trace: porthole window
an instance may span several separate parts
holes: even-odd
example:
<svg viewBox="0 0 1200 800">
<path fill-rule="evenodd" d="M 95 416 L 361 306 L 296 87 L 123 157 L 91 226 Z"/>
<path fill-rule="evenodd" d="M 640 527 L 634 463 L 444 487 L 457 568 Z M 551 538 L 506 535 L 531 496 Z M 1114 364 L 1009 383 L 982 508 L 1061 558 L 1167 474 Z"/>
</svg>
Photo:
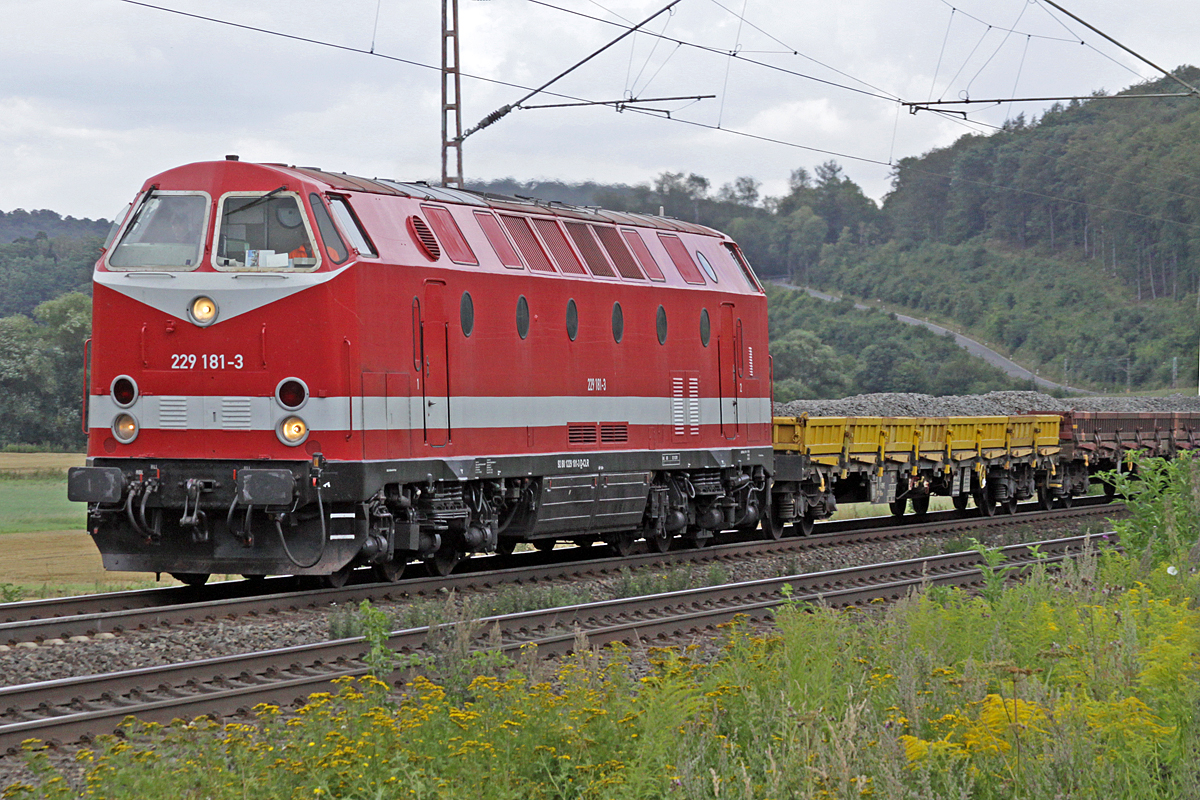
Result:
<svg viewBox="0 0 1200 800">
<path fill-rule="evenodd" d="M 528 335 L 530 323 L 530 315 L 528 303 L 524 295 L 518 298 L 516 313 L 516 319 L 517 331 L 521 339 L 525 339 Z"/>
<path fill-rule="evenodd" d="M 703 346 L 707 347 L 709 344 L 711 331 L 709 314 L 707 309 L 702 309 L 700 320 L 700 336 Z"/>
<path fill-rule="evenodd" d="M 573 299 L 569 299 L 566 311 L 566 329 L 570 340 L 574 342 L 578 333 L 578 313 L 576 304 Z"/>
<path fill-rule="evenodd" d="M 668 328 L 666 312 L 664 306 L 660 305 L 657 310 L 656 321 L 658 340 L 661 345 L 665 345 L 667 338 Z"/>
<path fill-rule="evenodd" d="M 473 331 L 474 315 L 473 301 L 469 292 L 464 292 L 461 299 L 460 306 L 460 321 L 463 333 L 465 337 L 470 337 Z"/>
<path fill-rule="evenodd" d="M 716 271 L 706 257 L 700 251 L 696 251 L 697 258 L 704 272 L 714 283 L 718 283 L 718 277 Z"/>
<path fill-rule="evenodd" d="M 615 302 L 613 307 L 612 318 L 612 325 L 614 340 L 619 344 L 623 337 L 623 313 L 619 302 Z"/>
</svg>

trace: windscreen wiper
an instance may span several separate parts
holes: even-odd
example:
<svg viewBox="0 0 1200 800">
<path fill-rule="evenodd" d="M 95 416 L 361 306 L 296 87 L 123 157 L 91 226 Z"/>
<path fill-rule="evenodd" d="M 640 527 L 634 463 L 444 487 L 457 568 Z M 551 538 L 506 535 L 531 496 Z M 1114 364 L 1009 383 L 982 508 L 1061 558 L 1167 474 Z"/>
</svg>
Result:
<svg viewBox="0 0 1200 800">
<path fill-rule="evenodd" d="M 223 212 L 223 218 L 233 213 L 243 211 L 253 207 L 265 201 L 281 192 L 286 191 L 288 187 L 283 185 L 253 200 L 245 205 L 234 208 L 231 207 Z"/>
</svg>

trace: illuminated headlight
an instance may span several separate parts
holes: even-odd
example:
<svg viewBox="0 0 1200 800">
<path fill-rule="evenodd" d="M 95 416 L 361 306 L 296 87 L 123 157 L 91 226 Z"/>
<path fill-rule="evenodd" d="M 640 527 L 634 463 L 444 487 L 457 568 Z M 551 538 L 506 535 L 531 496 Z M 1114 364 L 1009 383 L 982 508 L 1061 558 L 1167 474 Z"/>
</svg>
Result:
<svg viewBox="0 0 1200 800">
<path fill-rule="evenodd" d="M 289 416 L 280 423 L 277 429 L 278 436 L 282 442 L 290 446 L 294 446 L 302 443 L 307 437 L 309 431 L 307 425 L 304 420 L 297 416 Z"/>
<path fill-rule="evenodd" d="M 112 424 L 112 430 L 116 439 L 122 443 L 130 443 L 137 437 L 139 429 L 137 421 L 131 414 L 123 413 L 115 417 Z"/>
<path fill-rule="evenodd" d="M 211 298 L 204 296 L 200 296 L 193 300 L 189 309 L 189 313 L 192 320 L 197 324 L 203 326 L 207 326 L 215 321 L 218 313 L 218 308 L 216 302 Z"/>
</svg>

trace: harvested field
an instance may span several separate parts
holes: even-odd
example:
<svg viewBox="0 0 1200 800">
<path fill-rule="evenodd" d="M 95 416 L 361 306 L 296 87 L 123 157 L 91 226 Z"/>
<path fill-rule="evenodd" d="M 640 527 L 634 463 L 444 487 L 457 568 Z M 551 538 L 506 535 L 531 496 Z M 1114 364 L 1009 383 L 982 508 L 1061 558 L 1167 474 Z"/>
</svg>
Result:
<svg viewBox="0 0 1200 800">
<path fill-rule="evenodd" d="M 154 581 L 154 575 L 147 573 L 118 573 L 104 571 L 100 555 L 88 534 L 81 528 L 77 530 L 64 530 L 0 534 L 0 544 L 4 549 L 4 558 L 0 560 L 0 583 L 8 583 L 35 590 L 44 587 L 74 591 L 91 591 L 127 588 L 132 584 L 146 584 Z M 164 576 L 166 584 L 175 582 Z"/>
<path fill-rule="evenodd" d="M 0 452 L 0 478 L 20 478 L 31 477 L 36 478 L 56 476 L 65 477 L 67 471 L 71 466 L 84 466 L 86 455 L 71 453 L 16 453 Z"/>
</svg>

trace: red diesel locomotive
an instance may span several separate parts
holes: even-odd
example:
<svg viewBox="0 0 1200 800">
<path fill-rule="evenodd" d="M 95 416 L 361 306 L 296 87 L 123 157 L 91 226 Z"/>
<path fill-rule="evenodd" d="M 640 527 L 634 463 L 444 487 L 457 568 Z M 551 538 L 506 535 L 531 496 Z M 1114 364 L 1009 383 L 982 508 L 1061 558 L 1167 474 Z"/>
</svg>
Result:
<svg viewBox="0 0 1200 800">
<path fill-rule="evenodd" d="M 550 548 L 558 539 L 604 540 L 623 554 L 639 537 L 664 550 L 677 535 L 701 543 L 722 527 L 754 528 L 767 509 L 772 455 L 766 296 L 735 242 L 714 230 L 670 219 L 542 203 L 273 164 L 251 164 L 232 158 L 171 169 L 145 182 L 95 267 L 93 332 L 87 387 L 88 465 L 69 475 L 70 499 L 89 503 L 88 527 L 109 570 L 166 572 L 194 584 L 214 573 L 319 575 L 336 585 L 356 566 L 371 565 L 381 578 L 393 579 L 414 559 L 445 575 L 465 553 L 510 551 L 519 541 Z"/>
</svg>

